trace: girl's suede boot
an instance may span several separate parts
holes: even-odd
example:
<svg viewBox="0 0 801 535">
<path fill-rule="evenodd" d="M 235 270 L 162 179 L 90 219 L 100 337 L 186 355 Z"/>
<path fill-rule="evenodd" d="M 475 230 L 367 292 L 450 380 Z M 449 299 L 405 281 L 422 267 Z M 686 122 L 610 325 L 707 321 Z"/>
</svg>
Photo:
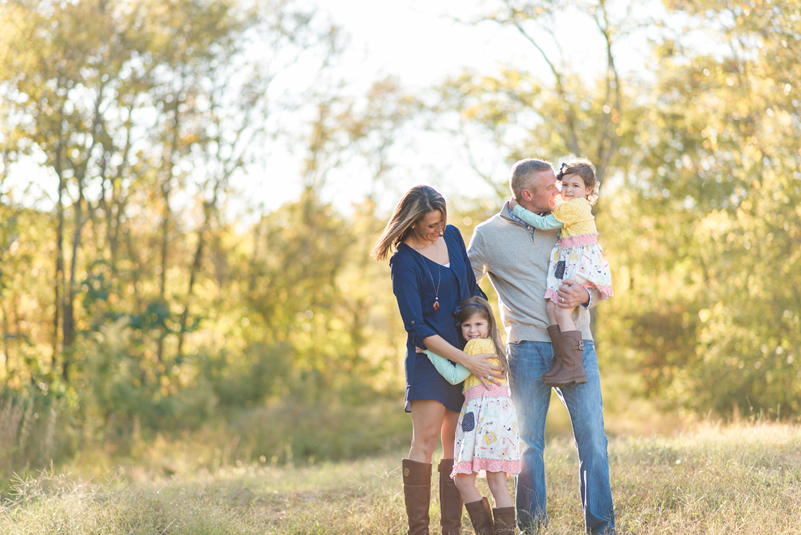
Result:
<svg viewBox="0 0 801 535">
<path fill-rule="evenodd" d="M 467 510 L 476 535 L 493 535 L 494 528 L 489 503 L 486 497 L 483 497 L 482 500 L 464 504 Z"/>
<path fill-rule="evenodd" d="M 442 535 L 460 535 L 461 531 L 461 524 L 462 508 L 463 502 L 459 491 L 451 477 L 451 473 L 453 469 L 454 459 L 442 459 L 438 465 L 441 520 Z"/>
<path fill-rule="evenodd" d="M 431 477 L 432 467 L 431 463 L 422 463 L 402 458 L 402 468 L 405 503 L 409 526 L 408 535 L 429 535 L 429 512 L 431 485 Z"/>
<path fill-rule="evenodd" d="M 559 336 L 559 343 L 562 355 L 562 367 L 556 374 L 551 376 L 544 381 L 547 386 L 556 387 L 561 387 L 574 384 L 579 385 L 587 382 L 585 373 L 583 367 L 583 343 L 582 336 L 580 331 L 572 331 L 562 332 Z"/>
<path fill-rule="evenodd" d="M 559 339 L 559 334 L 561 333 L 559 325 L 551 325 L 546 329 L 551 340 L 554 354 L 554 363 L 550 371 L 546 372 L 542 377 L 543 382 L 547 382 L 550 377 L 558 373 L 562 366 L 562 357 Z"/>
<path fill-rule="evenodd" d="M 509 507 L 501 508 L 493 508 L 494 522 L 494 535 L 514 535 L 516 523 L 515 516 L 515 509 L 514 505 Z"/>
</svg>

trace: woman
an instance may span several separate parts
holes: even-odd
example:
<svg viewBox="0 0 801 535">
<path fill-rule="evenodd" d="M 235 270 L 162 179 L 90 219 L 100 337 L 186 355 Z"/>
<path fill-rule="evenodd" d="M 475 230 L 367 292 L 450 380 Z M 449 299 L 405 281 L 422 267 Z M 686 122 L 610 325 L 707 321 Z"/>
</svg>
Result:
<svg viewBox="0 0 801 535">
<path fill-rule="evenodd" d="M 441 439 L 445 457 L 439 463 L 440 500 L 442 533 L 446 535 L 459 534 L 461 526 L 462 500 L 450 476 L 452 469 L 456 425 L 463 401 L 462 384 L 451 385 L 438 373 L 425 354 L 415 352 L 415 347 L 426 348 L 468 368 L 485 385 L 501 377 L 502 369 L 489 363 L 490 354 L 471 356 L 464 353 L 455 322 L 454 310 L 461 301 L 474 295 L 485 296 L 477 285 L 460 232 L 454 226 L 446 226 L 447 209 L 444 198 L 430 186 L 412 187 L 399 202 L 372 252 L 373 259 L 384 260 L 396 249 L 390 260 L 393 288 L 407 334 L 405 366 L 406 378 L 405 410 L 412 414 L 413 434 L 408 459 L 402 459 L 404 490 L 410 535 L 428 535 L 431 463 L 438 435 Z"/>
</svg>

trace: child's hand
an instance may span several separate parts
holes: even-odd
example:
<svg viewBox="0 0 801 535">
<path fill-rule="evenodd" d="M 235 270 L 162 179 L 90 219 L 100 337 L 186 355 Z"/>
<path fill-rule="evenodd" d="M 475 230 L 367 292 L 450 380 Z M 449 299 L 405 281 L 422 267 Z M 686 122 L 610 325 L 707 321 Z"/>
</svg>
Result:
<svg viewBox="0 0 801 535">
<path fill-rule="evenodd" d="M 417 353 L 424 353 L 425 351 L 425 350 L 418 347 L 415 347 L 416 354 Z"/>
<path fill-rule="evenodd" d="M 511 210 L 515 209 L 513 208 L 519 204 L 514 197 L 512 197 L 509 202 L 509 209 Z"/>
</svg>

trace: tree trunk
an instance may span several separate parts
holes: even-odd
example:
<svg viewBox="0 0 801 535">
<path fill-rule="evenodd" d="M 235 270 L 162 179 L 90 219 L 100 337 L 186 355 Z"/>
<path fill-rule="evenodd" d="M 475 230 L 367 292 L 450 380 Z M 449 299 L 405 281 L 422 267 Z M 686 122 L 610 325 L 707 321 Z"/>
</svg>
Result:
<svg viewBox="0 0 801 535">
<path fill-rule="evenodd" d="M 160 282 L 159 299 L 162 306 L 167 307 L 166 296 L 166 278 L 169 238 L 169 223 L 170 211 L 169 207 L 171 172 L 171 166 L 168 166 L 166 181 L 162 185 L 162 192 L 164 204 L 164 213 L 161 228 L 162 235 L 161 244 Z M 166 326 L 163 326 L 159 336 L 156 355 L 158 362 L 162 362 L 163 358 L 164 342 L 166 335 Z"/>
<path fill-rule="evenodd" d="M 78 287 L 76 282 L 77 258 L 80 247 L 83 226 L 85 222 L 83 215 L 83 180 L 78 179 L 78 199 L 74 206 L 74 223 L 75 227 L 73 235 L 70 269 L 69 283 L 65 289 L 64 318 L 63 328 L 64 358 L 62 373 L 65 382 L 69 382 L 69 369 L 72 359 L 71 351 L 74 343 L 75 324 L 74 305 Z"/>
<path fill-rule="evenodd" d="M 202 256 L 205 243 L 205 237 L 208 232 L 209 227 L 210 209 L 207 202 L 204 208 L 204 221 L 198 232 L 198 241 L 191 268 L 185 304 L 180 320 L 180 330 L 178 336 L 178 343 L 177 354 L 180 358 L 183 348 L 184 337 L 189 315 L 189 309 L 196 277 L 200 269 L 202 261 Z"/>
<path fill-rule="evenodd" d="M 56 241 L 56 261 L 54 281 L 54 298 L 55 300 L 53 324 L 53 352 L 52 363 L 56 364 L 59 351 L 58 345 L 60 340 L 59 333 L 61 326 L 61 320 L 60 313 L 63 308 L 61 288 L 63 288 L 64 276 L 63 238 L 64 228 L 64 216 L 63 195 L 65 187 L 65 182 L 63 177 L 59 177 L 58 193 L 57 198 L 57 218 Z M 62 376 L 66 382 L 67 377 L 66 372 L 62 367 Z"/>
<path fill-rule="evenodd" d="M 10 357 L 9 335 L 10 337 L 8 322 L 8 312 L 7 314 L 5 303 L 3 303 L 0 309 L 3 314 L 3 320 L 2 324 L 3 330 L 3 343 L 5 359 L 5 365 L 7 378 L 11 378 L 12 376 L 10 365 L 11 355 Z"/>
</svg>

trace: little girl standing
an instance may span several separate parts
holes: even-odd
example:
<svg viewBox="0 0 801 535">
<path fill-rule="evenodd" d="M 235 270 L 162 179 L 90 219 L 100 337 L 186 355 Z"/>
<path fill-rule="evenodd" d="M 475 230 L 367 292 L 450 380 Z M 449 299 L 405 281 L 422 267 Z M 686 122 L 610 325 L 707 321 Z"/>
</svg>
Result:
<svg viewBox="0 0 801 535">
<path fill-rule="evenodd" d="M 426 354 L 443 377 L 453 385 L 464 381 L 463 391 L 465 399 L 459 418 L 456 431 L 453 472 L 451 476 L 460 492 L 476 533 L 484 535 L 512 535 L 515 529 L 515 508 L 506 483 L 507 473 L 517 474 L 521 471 L 517 448 L 518 440 L 517 420 L 506 379 L 486 387 L 464 367 L 427 350 Z M 507 367 L 504 352 L 489 303 L 481 297 L 472 297 L 463 301 L 457 309 L 457 317 L 463 338 L 467 341 L 464 352 L 470 355 L 489 353 L 498 355 L 498 359 L 489 359 L 490 364 Z M 481 496 L 476 487 L 476 478 L 481 470 L 486 471 L 487 483 L 495 499 L 494 523 L 487 498 Z"/>
<path fill-rule="evenodd" d="M 556 387 L 587 383 L 582 363 L 583 343 L 580 331 L 576 330 L 572 317 L 573 308 L 560 308 L 557 303 L 557 290 L 564 280 L 572 279 L 586 288 L 596 288 L 605 298 L 612 297 L 611 274 L 607 258 L 597 240 L 597 230 L 590 207 L 597 199 L 597 184 L 594 167 L 587 159 L 577 159 L 562 164 L 556 177 L 561 183 L 561 196 L 556 198 L 556 207 L 550 215 L 542 216 L 532 213 L 516 203 L 510 204 L 515 215 L 530 225 L 543 230 L 561 228 L 559 240 L 552 250 L 546 284 L 547 310 L 550 324 L 548 331 L 554 348 L 555 362 L 552 369 L 541 376 L 546 385 Z"/>
</svg>

